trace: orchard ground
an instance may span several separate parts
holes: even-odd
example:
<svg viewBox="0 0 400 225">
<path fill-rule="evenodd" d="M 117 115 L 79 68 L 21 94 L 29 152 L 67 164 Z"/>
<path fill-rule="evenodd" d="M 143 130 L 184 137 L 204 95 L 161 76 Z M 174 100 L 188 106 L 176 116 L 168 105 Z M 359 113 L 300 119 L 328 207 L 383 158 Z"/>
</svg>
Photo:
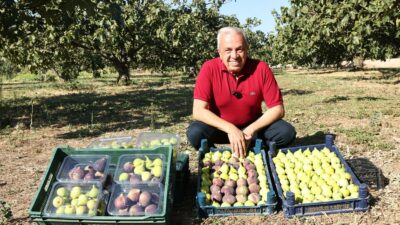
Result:
<svg viewBox="0 0 400 225">
<path fill-rule="evenodd" d="M 135 137 L 142 131 L 153 131 L 178 133 L 182 139 L 179 151 L 190 153 L 190 178 L 182 205 L 172 210 L 172 224 L 346 224 L 400 224 L 400 218 L 400 108 L 400 70 L 395 68 L 379 70 L 367 70 L 355 72 L 328 70 L 276 70 L 276 77 L 284 95 L 286 114 L 285 119 L 291 122 L 297 129 L 297 140 L 293 145 L 305 145 L 323 143 L 325 134 L 331 133 L 336 136 L 335 142 L 356 173 L 362 179 L 369 184 L 371 196 L 370 209 L 365 213 L 349 213 L 290 219 L 285 219 L 281 210 L 270 216 L 241 216 L 198 219 L 195 204 L 197 165 L 197 152 L 192 149 L 187 142 L 185 131 L 191 120 L 192 94 L 195 79 L 179 74 L 165 76 L 154 74 L 136 74 L 129 86 L 118 86 L 114 84 L 116 74 L 106 74 L 100 79 L 94 80 L 88 75 L 80 77 L 78 81 L 71 84 L 57 82 L 53 83 L 27 82 L 3 82 L 1 89 L 0 120 L 0 200 L 4 200 L 10 207 L 14 217 L 7 222 L 0 205 L 0 224 L 30 224 L 28 210 L 54 148 L 60 144 L 81 148 L 87 146 L 95 138 L 131 135 Z"/>
</svg>

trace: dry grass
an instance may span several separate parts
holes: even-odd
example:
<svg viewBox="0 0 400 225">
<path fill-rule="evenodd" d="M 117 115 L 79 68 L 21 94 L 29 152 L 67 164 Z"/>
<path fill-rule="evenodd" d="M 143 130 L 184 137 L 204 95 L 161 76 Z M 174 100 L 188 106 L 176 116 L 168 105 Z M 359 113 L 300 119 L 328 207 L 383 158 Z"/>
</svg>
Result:
<svg viewBox="0 0 400 225">
<path fill-rule="evenodd" d="M 0 199 L 4 200 L 10 205 L 14 217 L 10 222 L 0 215 L 0 223 L 15 224 L 29 224 L 28 209 L 44 172 L 54 147 L 63 143 L 76 147 L 84 147 L 90 143 L 93 138 L 130 135 L 137 136 L 140 132 L 150 130 L 150 118 L 153 113 L 156 119 L 155 127 L 157 131 L 172 132 L 178 133 L 182 137 L 181 151 L 187 151 L 190 155 L 191 184 L 185 198 L 185 204 L 173 210 L 173 224 L 346 224 L 400 224 L 399 206 L 400 192 L 400 99 L 399 76 L 391 71 L 368 71 L 352 72 L 325 70 L 277 71 L 277 79 L 284 94 L 287 120 L 294 124 L 299 134 L 295 145 L 313 144 L 323 142 L 323 133 L 333 133 L 336 137 L 335 142 L 357 174 L 371 184 L 371 206 L 369 212 L 363 213 L 337 214 L 303 218 L 285 219 L 281 210 L 275 215 L 266 217 L 254 216 L 197 219 L 194 201 L 197 166 L 197 154 L 188 146 L 185 131 L 191 118 L 191 97 L 194 80 L 178 75 L 171 77 L 141 75 L 134 79 L 131 86 L 117 86 L 112 84 L 114 78 L 106 77 L 96 82 L 84 78 L 74 85 L 49 83 L 44 85 L 20 84 L 7 84 L 3 86 L 2 101 L 0 105 L 0 111 L 2 126 L 0 132 Z M 365 170 L 371 168 L 381 170 L 381 183 L 362 174 Z M 33 129 L 29 129 L 26 125 L 29 121 L 32 98 L 34 101 Z M 377 191 L 374 186 L 382 186 Z M 90 120 L 92 113 L 95 120 Z"/>
</svg>

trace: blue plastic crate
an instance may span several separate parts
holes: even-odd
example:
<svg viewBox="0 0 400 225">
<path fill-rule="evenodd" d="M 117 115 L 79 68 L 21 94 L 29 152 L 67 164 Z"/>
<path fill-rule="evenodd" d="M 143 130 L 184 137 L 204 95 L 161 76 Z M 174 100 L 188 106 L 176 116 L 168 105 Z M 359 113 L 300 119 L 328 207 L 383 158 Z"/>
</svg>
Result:
<svg viewBox="0 0 400 225">
<path fill-rule="evenodd" d="M 327 135 L 325 139 L 325 144 L 321 144 L 304 146 L 286 148 L 280 149 L 283 153 L 287 153 L 289 151 L 294 152 L 298 150 L 304 151 L 308 148 L 312 150 L 314 148 L 321 150 L 325 147 L 336 154 L 344 166 L 346 171 L 351 174 L 353 183 L 359 186 L 359 197 L 357 198 L 340 200 L 335 200 L 323 202 L 309 203 L 302 203 L 296 204 L 294 193 L 289 191 L 285 199 L 283 192 L 276 170 L 276 168 L 272 160 L 278 152 L 274 143 L 270 143 L 268 154 L 268 161 L 271 167 L 273 177 L 279 197 L 282 202 L 282 206 L 284 214 L 288 218 L 296 216 L 310 216 L 328 214 L 362 211 L 364 212 L 368 210 L 369 206 L 369 196 L 366 184 L 361 183 L 345 160 L 337 147 L 333 143 L 333 135 Z"/>
<path fill-rule="evenodd" d="M 204 157 L 205 153 L 210 152 L 231 150 L 228 148 L 209 148 L 208 145 L 207 140 L 203 139 L 199 151 L 198 164 L 197 191 L 196 202 L 198 209 L 198 214 L 200 217 L 217 216 L 226 216 L 249 215 L 270 215 L 276 213 L 277 205 L 277 201 L 276 196 L 272 182 L 270 171 L 267 165 L 266 156 L 265 152 L 261 149 L 262 145 L 262 140 L 256 140 L 256 144 L 253 150 L 255 154 L 261 153 L 263 156 L 264 166 L 270 190 L 267 194 L 267 202 L 264 204 L 256 206 L 226 207 L 215 207 L 210 205 L 206 205 L 206 197 L 204 193 L 199 190 L 201 190 L 202 160 Z"/>
</svg>

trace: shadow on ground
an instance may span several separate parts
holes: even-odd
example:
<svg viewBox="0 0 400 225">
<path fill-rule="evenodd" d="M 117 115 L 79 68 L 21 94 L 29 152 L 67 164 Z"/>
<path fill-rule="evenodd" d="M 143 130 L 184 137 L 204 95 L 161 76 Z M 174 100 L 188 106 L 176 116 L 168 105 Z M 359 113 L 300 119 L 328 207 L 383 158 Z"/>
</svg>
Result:
<svg viewBox="0 0 400 225">
<path fill-rule="evenodd" d="M 369 192 L 373 191 L 377 191 L 381 189 L 382 189 L 389 184 L 389 179 L 383 175 L 382 170 L 374 165 L 369 159 L 365 158 L 355 158 L 347 160 L 346 160 L 349 165 L 352 169 L 355 175 L 357 176 L 361 183 L 364 183 L 368 185 Z M 371 199 L 370 200 L 370 204 L 371 206 L 375 205 L 376 202 L 379 201 L 379 198 L 375 198 L 371 195 L 370 194 Z"/>
<path fill-rule="evenodd" d="M 78 130 L 73 130 L 60 136 L 60 138 L 72 138 L 89 136 L 90 137 L 97 136 L 105 132 L 128 129 L 138 129 L 148 127 L 151 125 L 160 127 L 172 125 L 178 123 L 191 113 L 192 103 L 192 88 L 182 87 L 174 88 L 154 89 L 150 88 L 137 90 L 132 85 L 132 89 L 124 93 L 120 93 L 113 95 L 103 95 L 92 91 L 34 99 L 32 112 L 32 100 L 28 98 L 24 97 L 0 105 L 0 113 L 2 116 L 2 126 L 9 126 L 13 127 L 17 124 L 24 124 L 28 128 L 32 120 L 34 127 L 62 127 L 69 126 L 78 127 Z"/>
<path fill-rule="evenodd" d="M 368 74 L 356 76 L 341 77 L 336 79 L 351 81 L 353 80 L 356 81 L 387 81 L 384 83 L 391 84 L 396 84 L 400 83 L 400 68 L 377 68 L 373 69 L 365 69 L 361 71 L 378 71 L 381 73 L 373 74 Z"/>
<path fill-rule="evenodd" d="M 171 224 L 178 225 L 183 225 L 200 224 L 202 219 L 198 215 L 197 208 L 195 202 L 195 197 L 197 193 L 197 174 L 191 174 L 186 181 L 184 187 L 183 191 L 179 192 L 175 192 L 175 195 L 183 195 L 179 196 L 179 202 L 175 202 L 171 215 Z M 177 199 L 178 197 L 176 196 L 173 198 Z M 175 184 L 178 185 L 183 185 L 181 184 Z"/>
<path fill-rule="evenodd" d="M 296 140 L 290 145 L 293 146 L 301 146 L 310 145 L 323 144 L 325 143 L 325 139 L 327 134 L 321 131 L 319 131 L 311 135 L 309 135 L 302 137 L 296 138 Z"/>
<path fill-rule="evenodd" d="M 346 160 L 354 172 L 362 183 L 366 183 L 370 189 L 377 190 L 382 189 L 389 184 L 389 179 L 385 177 L 382 173 L 381 169 L 375 166 L 369 159 L 365 158 L 355 158 L 347 160 Z"/>
<path fill-rule="evenodd" d="M 296 96 L 312 94 L 314 92 L 312 91 L 305 90 L 291 89 L 283 89 L 282 91 L 282 95 L 294 95 Z"/>
</svg>

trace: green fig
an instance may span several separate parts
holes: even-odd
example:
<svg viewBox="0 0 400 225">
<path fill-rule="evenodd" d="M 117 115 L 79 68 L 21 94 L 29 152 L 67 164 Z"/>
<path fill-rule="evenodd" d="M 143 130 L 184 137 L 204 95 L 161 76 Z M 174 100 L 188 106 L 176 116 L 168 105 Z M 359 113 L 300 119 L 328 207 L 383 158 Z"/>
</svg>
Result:
<svg viewBox="0 0 400 225">
<path fill-rule="evenodd" d="M 76 210 L 76 215 L 84 215 L 86 213 L 87 209 L 88 208 L 84 205 L 81 205 L 77 207 Z"/>
<path fill-rule="evenodd" d="M 92 199 L 88 201 L 86 205 L 89 210 L 92 210 L 96 208 L 96 202 L 97 204 L 96 200 Z"/>
<path fill-rule="evenodd" d="M 97 189 L 96 185 L 93 185 L 91 189 L 87 194 L 88 197 L 92 198 L 96 198 L 98 196 L 99 192 L 98 187 Z"/>
<path fill-rule="evenodd" d="M 75 186 L 71 189 L 70 196 L 73 200 L 74 199 L 79 197 L 81 193 L 81 187 L 77 186 Z"/>
<path fill-rule="evenodd" d="M 136 168 L 137 167 L 142 167 L 140 166 L 144 165 L 144 160 L 140 159 L 141 158 L 136 158 L 133 162 L 134 167 Z"/>
<path fill-rule="evenodd" d="M 151 174 L 152 174 L 156 177 L 160 177 L 162 174 L 162 167 L 160 166 L 154 166 L 151 170 Z"/>
<path fill-rule="evenodd" d="M 159 158 L 155 158 L 157 159 L 154 159 L 152 163 L 154 167 L 155 166 L 162 166 L 163 165 L 163 161 Z"/>
<path fill-rule="evenodd" d="M 125 172 L 124 172 L 120 174 L 118 180 L 122 182 L 124 181 L 128 181 L 129 177 L 129 174 Z"/>
<path fill-rule="evenodd" d="M 68 195 L 68 191 L 65 187 L 61 187 L 59 188 L 58 188 L 56 192 L 58 196 L 62 197 L 66 197 Z"/>
<path fill-rule="evenodd" d="M 75 214 L 75 207 L 71 205 L 66 205 L 64 211 L 65 214 L 70 215 Z"/>
<path fill-rule="evenodd" d="M 61 206 L 57 208 L 56 213 L 57 214 L 64 214 L 65 212 L 65 206 Z"/>
<path fill-rule="evenodd" d="M 96 216 L 97 214 L 97 213 L 96 209 L 89 209 L 88 212 L 88 216 Z"/>
<path fill-rule="evenodd" d="M 134 172 L 135 174 L 140 175 L 145 171 L 145 169 L 144 165 L 136 167 L 135 166 Z"/>
<path fill-rule="evenodd" d="M 78 205 L 81 206 L 86 205 L 88 201 L 88 197 L 86 195 L 82 194 L 80 196 L 79 194 L 78 201 Z"/>
<path fill-rule="evenodd" d="M 146 156 L 144 157 L 146 158 L 145 165 L 146 169 L 151 170 L 152 166 L 153 168 L 153 164 L 152 160 L 151 160 Z"/>
<path fill-rule="evenodd" d="M 55 208 L 57 208 L 61 207 L 64 203 L 64 199 L 62 197 L 58 196 L 57 196 L 53 199 L 52 203 Z"/>
</svg>

